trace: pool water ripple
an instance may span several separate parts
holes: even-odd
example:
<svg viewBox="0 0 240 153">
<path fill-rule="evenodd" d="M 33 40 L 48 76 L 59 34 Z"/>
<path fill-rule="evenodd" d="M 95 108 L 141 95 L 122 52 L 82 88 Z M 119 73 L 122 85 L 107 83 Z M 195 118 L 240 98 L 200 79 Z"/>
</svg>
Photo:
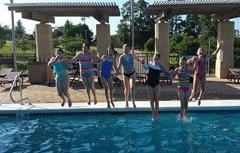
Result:
<svg viewBox="0 0 240 153">
<path fill-rule="evenodd" d="M 0 118 L 0 151 L 5 153 L 20 152 L 67 152 L 116 153 L 114 152 L 123 153 L 152 153 L 165 152 L 196 153 L 201 152 L 214 153 L 221 152 L 238 153 L 240 149 L 240 114 L 191 114 L 187 121 L 180 121 L 178 115 L 172 114 L 161 114 L 159 121 L 152 122 L 149 114 L 131 114 L 129 115 L 117 115 L 79 116 L 75 115 L 55 116 L 46 117 L 42 116 L 25 118 Z"/>
</svg>

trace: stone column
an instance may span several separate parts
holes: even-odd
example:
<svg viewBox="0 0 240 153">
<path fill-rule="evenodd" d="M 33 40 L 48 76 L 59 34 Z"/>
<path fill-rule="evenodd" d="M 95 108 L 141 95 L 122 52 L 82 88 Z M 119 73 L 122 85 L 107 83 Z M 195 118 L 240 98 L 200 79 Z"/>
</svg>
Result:
<svg viewBox="0 0 240 153">
<path fill-rule="evenodd" d="M 107 47 L 111 45 L 110 27 L 110 25 L 108 24 L 98 24 L 96 25 L 97 41 L 97 49 L 99 53 L 100 58 L 102 55 L 107 53 Z"/>
<path fill-rule="evenodd" d="M 46 79 L 46 81 L 52 80 L 53 79 L 53 75 L 52 72 L 47 65 L 47 63 L 49 60 L 53 55 L 52 35 L 52 31 L 51 26 L 52 25 L 46 24 L 39 23 L 41 24 L 36 24 L 35 32 L 36 38 L 36 57 L 38 62 L 41 62 L 38 64 L 43 65 L 40 67 L 44 70 L 40 71 L 44 74 L 39 74 L 38 78 L 39 77 L 43 77 L 42 78 L 43 81 L 45 77 Z"/>
<path fill-rule="evenodd" d="M 36 41 L 36 52 L 37 60 L 47 61 L 51 58 L 53 54 L 52 37 L 52 32 L 51 25 L 45 24 L 37 24 L 35 29 Z"/>
<path fill-rule="evenodd" d="M 234 22 L 224 21 L 218 23 L 218 29 L 217 38 L 218 46 L 220 41 L 223 41 L 223 45 L 222 45 L 220 50 L 217 55 L 215 70 L 216 77 L 221 79 L 223 78 L 227 78 L 228 70 L 228 68 L 232 68 L 234 65 L 233 60 L 234 42 Z"/>
<path fill-rule="evenodd" d="M 170 52 L 169 39 L 169 25 L 170 24 L 166 23 L 157 22 L 155 25 L 155 52 L 161 53 L 160 54 L 160 62 L 168 71 L 169 69 L 169 56 Z"/>
</svg>

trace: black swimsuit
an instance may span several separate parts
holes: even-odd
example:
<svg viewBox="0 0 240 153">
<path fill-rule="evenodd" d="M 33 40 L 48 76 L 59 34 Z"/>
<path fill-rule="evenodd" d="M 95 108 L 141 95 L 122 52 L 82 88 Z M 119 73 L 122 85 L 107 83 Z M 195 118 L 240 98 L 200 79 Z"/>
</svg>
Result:
<svg viewBox="0 0 240 153">
<path fill-rule="evenodd" d="M 147 85 L 151 86 L 153 88 L 159 84 L 159 78 L 160 74 L 162 71 L 158 69 L 154 69 L 150 67 L 149 66 L 148 74 Z"/>
<path fill-rule="evenodd" d="M 132 73 L 126 74 L 128 73 L 123 73 L 123 75 L 129 78 L 131 77 L 131 74 L 132 76 L 135 72 L 134 70 Z"/>
</svg>

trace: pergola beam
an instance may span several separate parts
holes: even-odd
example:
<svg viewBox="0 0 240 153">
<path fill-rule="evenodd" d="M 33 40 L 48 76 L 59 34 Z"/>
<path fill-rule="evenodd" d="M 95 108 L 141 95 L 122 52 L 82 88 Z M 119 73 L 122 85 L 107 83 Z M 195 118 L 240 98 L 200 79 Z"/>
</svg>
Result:
<svg viewBox="0 0 240 153">
<path fill-rule="evenodd" d="M 236 17 L 240 17 L 240 0 L 217 1 L 211 0 L 203 0 L 199 1 L 193 0 L 187 0 L 185 1 L 159 1 L 155 2 L 151 5 L 150 5 L 145 9 L 145 13 L 151 15 L 156 15 L 163 18 L 167 18 L 165 17 L 172 18 L 170 17 L 176 15 L 197 14 L 207 14 L 220 16 L 225 17 L 228 19 L 234 18 Z M 167 14 L 165 12 L 171 12 L 170 16 L 166 16 L 165 14 Z M 163 14 L 159 14 L 159 12 L 164 12 L 164 15 Z"/>
<path fill-rule="evenodd" d="M 51 22 L 54 23 L 54 17 L 61 16 L 80 16 L 87 17 L 92 16 L 101 23 L 109 22 L 109 16 L 120 16 L 120 12 L 118 6 L 114 3 L 91 2 L 84 3 L 84 2 L 69 3 L 65 2 L 67 3 L 21 3 L 5 4 L 8 5 L 8 10 L 13 10 L 17 12 L 21 12 L 23 17 L 28 19 L 47 22 Z"/>
<path fill-rule="evenodd" d="M 49 16 L 49 15 L 43 13 L 33 12 L 28 12 L 24 11 L 26 12 L 22 12 L 22 18 L 31 19 L 29 20 L 34 20 L 46 23 L 50 22 L 51 23 L 55 23 L 55 20 L 53 16 Z"/>
</svg>

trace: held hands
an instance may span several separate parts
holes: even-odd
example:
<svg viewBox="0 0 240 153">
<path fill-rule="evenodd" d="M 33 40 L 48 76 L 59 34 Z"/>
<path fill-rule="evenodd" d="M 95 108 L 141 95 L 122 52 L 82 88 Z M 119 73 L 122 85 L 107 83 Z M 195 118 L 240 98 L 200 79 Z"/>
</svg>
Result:
<svg viewBox="0 0 240 153">
<path fill-rule="evenodd" d="M 141 64 L 145 64 L 145 58 L 143 57 L 144 58 L 140 58 Z"/>
</svg>

